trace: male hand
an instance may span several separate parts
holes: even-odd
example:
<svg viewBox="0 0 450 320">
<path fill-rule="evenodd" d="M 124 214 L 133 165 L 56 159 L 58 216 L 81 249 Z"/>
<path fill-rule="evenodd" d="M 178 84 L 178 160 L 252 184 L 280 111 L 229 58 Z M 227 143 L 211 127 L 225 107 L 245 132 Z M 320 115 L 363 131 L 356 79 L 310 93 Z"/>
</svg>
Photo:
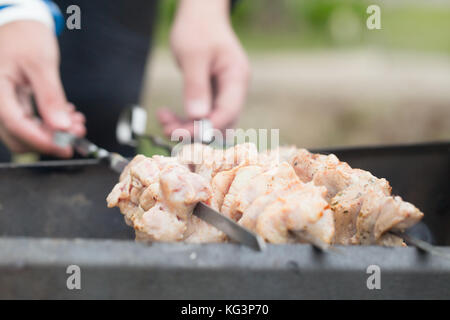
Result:
<svg viewBox="0 0 450 320">
<path fill-rule="evenodd" d="M 21 153 L 31 151 L 62 157 L 71 157 L 73 152 L 70 147 L 62 148 L 53 143 L 53 133 L 58 130 L 70 132 L 78 136 L 82 136 L 86 133 L 84 116 L 75 110 L 74 106 L 67 102 L 59 75 L 59 54 L 57 42 L 52 30 L 40 22 L 26 21 L 17 21 L 0 26 L 0 138 L 9 148 L 12 152 Z M 31 98 L 32 94 L 34 96 L 41 120 L 33 114 Z"/>
<path fill-rule="evenodd" d="M 189 130 L 193 135 L 193 121 L 205 118 L 210 119 L 214 127 L 221 130 L 231 127 L 238 117 L 245 101 L 249 78 L 249 64 L 245 53 L 231 27 L 229 16 L 229 0 L 180 0 L 176 18 L 171 33 L 171 47 L 177 62 L 183 74 L 184 88 L 184 109 L 187 117 L 180 118 L 168 109 L 159 109 L 158 114 L 159 120 L 163 126 L 165 134 L 169 136 L 176 128 L 183 128 Z"/>
</svg>

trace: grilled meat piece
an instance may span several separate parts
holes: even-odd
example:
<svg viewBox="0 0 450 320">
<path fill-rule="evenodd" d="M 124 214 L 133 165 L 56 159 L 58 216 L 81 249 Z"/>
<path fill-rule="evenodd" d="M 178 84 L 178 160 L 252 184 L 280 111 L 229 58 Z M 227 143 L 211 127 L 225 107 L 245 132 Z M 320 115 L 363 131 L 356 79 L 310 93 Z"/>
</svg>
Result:
<svg viewBox="0 0 450 320">
<path fill-rule="evenodd" d="M 189 165 L 193 170 L 195 172 L 210 180 L 219 172 L 230 170 L 237 166 L 257 164 L 258 160 L 258 153 L 255 145 L 250 143 L 245 143 L 226 149 L 214 149 L 208 146 L 198 143 L 194 143 L 183 147 L 177 155 L 178 160 L 183 164 Z"/>
<path fill-rule="evenodd" d="M 247 203 L 253 201 L 254 197 L 264 192 L 264 188 L 268 186 L 263 183 L 253 184 L 252 181 L 254 177 L 262 173 L 263 169 L 258 166 L 245 166 L 239 168 L 236 173 L 227 193 L 224 198 L 222 207 L 220 209 L 223 214 L 236 221 L 242 216 L 242 202 Z"/>
<path fill-rule="evenodd" d="M 207 201 L 211 198 L 212 192 L 208 182 L 201 176 L 192 172 L 185 166 L 179 163 L 176 159 L 157 156 L 150 158 L 138 155 L 134 158 L 124 170 L 118 183 L 107 198 L 108 207 L 119 206 L 128 224 L 133 226 L 137 233 L 137 239 L 143 241 L 192 241 L 196 242 L 203 241 L 223 241 L 225 234 L 192 216 L 193 209 L 198 202 Z"/>
<path fill-rule="evenodd" d="M 299 182 L 273 192 L 264 194 L 253 201 L 239 221 L 240 224 L 260 234 L 268 241 L 274 243 L 310 242 L 320 244 L 325 246 L 331 244 L 334 236 L 334 226 L 333 213 L 324 197 L 326 192 L 325 188 L 316 186 L 311 183 L 305 184 Z"/>
<path fill-rule="evenodd" d="M 304 149 L 300 149 L 297 154 L 290 159 L 290 163 L 302 181 L 306 182 L 310 181 L 319 186 L 325 186 L 327 190 L 327 198 L 334 213 L 336 234 L 334 243 L 341 244 L 378 244 L 382 245 L 403 244 L 392 236 L 385 236 L 387 231 L 397 229 L 402 230 L 411 226 L 420 220 L 424 215 L 411 204 L 403 201 L 398 197 L 392 197 L 390 184 L 384 179 L 379 179 L 366 171 L 358 169 L 352 169 L 346 162 L 340 162 L 336 156 L 313 154 Z"/>
</svg>

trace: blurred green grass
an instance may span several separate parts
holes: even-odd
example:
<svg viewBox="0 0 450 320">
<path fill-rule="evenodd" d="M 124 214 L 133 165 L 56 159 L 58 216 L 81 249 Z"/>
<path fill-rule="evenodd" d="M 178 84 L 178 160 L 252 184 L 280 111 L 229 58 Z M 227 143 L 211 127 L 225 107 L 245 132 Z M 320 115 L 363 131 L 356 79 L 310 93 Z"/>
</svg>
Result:
<svg viewBox="0 0 450 320">
<path fill-rule="evenodd" d="M 339 101 L 330 97 L 329 87 L 320 86 L 321 93 L 319 98 L 311 92 L 298 93 L 298 88 L 292 85 L 293 78 L 279 76 L 278 82 L 267 89 L 261 76 L 268 67 L 274 72 L 303 73 L 305 65 L 300 62 L 310 50 L 313 57 L 318 52 L 329 53 L 335 63 L 346 62 L 345 58 L 336 57 L 337 52 L 367 52 L 362 55 L 351 55 L 352 59 L 366 59 L 382 66 L 392 60 L 377 59 L 368 52 L 381 54 L 398 51 L 401 58 L 419 53 L 417 61 L 424 62 L 421 53 L 450 56 L 450 3 L 412 0 L 279 0 L 239 0 L 232 14 L 232 24 L 242 43 L 252 58 L 252 64 L 258 75 L 248 101 L 240 125 L 247 128 L 257 125 L 283 127 L 282 141 L 306 146 L 403 142 L 447 137 L 446 123 L 432 126 L 434 119 L 445 119 L 446 101 L 428 97 L 412 103 L 406 95 L 381 93 L 381 98 L 374 97 L 373 101 L 365 101 L 360 91 L 354 90 L 352 97 L 346 98 L 342 95 Z M 176 0 L 165 0 L 160 3 L 160 11 L 155 46 L 167 55 L 170 27 L 176 11 Z M 167 72 L 165 65 L 159 73 L 157 89 L 151 95 L 151 105 L 175 105 L 180 102 L 174 98 L 176 76 L 166 78 L 167 85 L 161 82 L 161 76 Z M 366 26 L 367 6 L 377 4 L 381 9 L 381 30 L 368 30 Z M 161 152 L 147 143 L 139 150 L 149 155 Z M 283 112 L 275 114 L 271 111 L 273 105 L 279 105 Z M 317 129 L 326 122 L 330 132 L 323 129 L 323 137 Z M 292 116 L 300 123 L 293 127 L 290 123 Z M 269 121 L 264 118 L 265 113 L 274 115 Z M 320 68 L 319 62 L 313 60 L 312 64 Z M 285 55 L 299 57 L 286 60 Z M 416 126 L 407 125 L 412 121 L 417 121 Z M 405 72 L 416 72 L 408 67 Z M 385 55 L 394 59 L 395 55 Z M 167 64 L 165 60 L 157 63 Z M 363 75 L 361 80 L 368 80 Z M 283 94 L 277 94 L 281 89 Z"/>
<path fill-rule="evenodd" d="M 397 49 L 424 51 L 433 51 L 450 53 L 450 38 L 447 34 L 450 29 L 450 4 L 430 5 L 425 1 L 421 2 L 395 1 L 389 2 L 378 0 L 269 0 L 239 0 L 232 13 L 232 23 L 246 49 L 252 51 L 270 50 L 270 51 L 298 49 L 337 48 L 377 46 L 389 49 Z M 176 0 L 166 0 L 161 2 L 159 20 L 159 26 L 156 46 L 167 46 L 170 27 L 176 8 Z M 371 4 L 378 4 L 381 9 L 382 30 L 368 30 L 365 26 L 368 15 L 365 10 Z"/>
</svg>

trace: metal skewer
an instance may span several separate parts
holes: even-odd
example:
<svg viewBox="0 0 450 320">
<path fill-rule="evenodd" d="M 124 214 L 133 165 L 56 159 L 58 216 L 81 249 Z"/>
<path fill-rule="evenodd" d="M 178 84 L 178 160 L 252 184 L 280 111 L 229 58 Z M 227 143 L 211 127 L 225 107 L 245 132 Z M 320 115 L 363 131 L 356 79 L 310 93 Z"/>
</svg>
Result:
<svg viewBox="0 0 450 320">
<path fill-rule="evenodd" d="M 250 231 L 203 203 L 198 203 L 194 209 L 193 214 L 226 234 L 231 239 L 247 246 L 253 249 L 261 251 L 265 249 L 265 242 L 260 236 Z M 97 146 L 88 140 L 83 138 L 78 138 L 69 133 L 63 132 L 56 132 L 54 135 L 54 140 L 57 145 L 63 146 L 72 145 L 78 153 L 85 157 L 93 157 L 98 159 L 107 161 L 112 169 L 118 173 L 122 173 L 123 170 L 130 161 L 119 154 L 111 152 Z"/>
<path fill-rule="evenodd" d="M 116 138 L 120 144 L 137 147 L 139 138 L 144 138 L 152 142 L 154 146 L 164 149 L 170 154 L 172 150 L 172 146 L 160 137 L 146 133 L 147 118 L 147 114 L 146 110 L 138 106 L 132 106 L 134 107 L 125 108 L 121 113 L 119 117 L 116 129 Z"/>
<path fill-rule="evenodd" d="M 119 117 L 116 130 L 116 138 L 120 144 L 137 147 L 139 139 L 145 139 L 151 142 L 155 146 L 166 150 L 169 154 L 172 152 L 173 146 L 161 137 L 146 133 L 147 114 L 146 110 L 139 106 L 132 106 L 123 110 Z M 210 144 L 214 142 L 213 127 L 211 121 L 207 119 L 201 119 L 199 122 L 199 136 L 194 137 L 204 144 Z"/>
<path fill-rule="evenodd" d="M 443 251 L 429 243 L 425 241 L 407 234 L 399 231 L 392 230 L 387 233 L 389 233 L 403 239 L 407 244 L 413 246 L 422 251 L 430 254 L 448 259 L 450 259 L 450 254 Z M 311 239 L 305 235 L 303 231 L 299 230 L 290 230 L 294 235 L 300 239 L 308 242 L 315 248 L 320 251 L 325 252 L 331 252 L 342 253 L 339 249 L 331 245 L 321 241 L 313 239 Z"/>
<path fill-rule="evenodd" d="M 418 238 L 410 236 L 405 233 L 398 231 L 391 230 L 389 233 L 401 238 L 408 244 L 413 246 L 422 251 L 433 255 L 442 257 L 448 259 L 450 259 L 450 255 L 448 253 L 444 252 L 438 248 L 427 242 Z"/>
</svg>

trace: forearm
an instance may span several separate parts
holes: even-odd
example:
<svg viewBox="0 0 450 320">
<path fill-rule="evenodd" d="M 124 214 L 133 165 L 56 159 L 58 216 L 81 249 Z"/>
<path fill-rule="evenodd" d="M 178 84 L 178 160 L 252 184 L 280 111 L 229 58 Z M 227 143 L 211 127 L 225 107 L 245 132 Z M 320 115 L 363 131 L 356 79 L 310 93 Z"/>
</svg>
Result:
<svg viewBox="0 0 450 320">
<path fill-rule="evenodd" d="M 209 20 L 215 20 L 219 22 L 228 22 L 229 20 L 230 0 L 180 0 L 177 11 L 177 19 L 189 17 L 191 19 L 197 20 L 202 20 L 206 18 Z"/>
</svg>

